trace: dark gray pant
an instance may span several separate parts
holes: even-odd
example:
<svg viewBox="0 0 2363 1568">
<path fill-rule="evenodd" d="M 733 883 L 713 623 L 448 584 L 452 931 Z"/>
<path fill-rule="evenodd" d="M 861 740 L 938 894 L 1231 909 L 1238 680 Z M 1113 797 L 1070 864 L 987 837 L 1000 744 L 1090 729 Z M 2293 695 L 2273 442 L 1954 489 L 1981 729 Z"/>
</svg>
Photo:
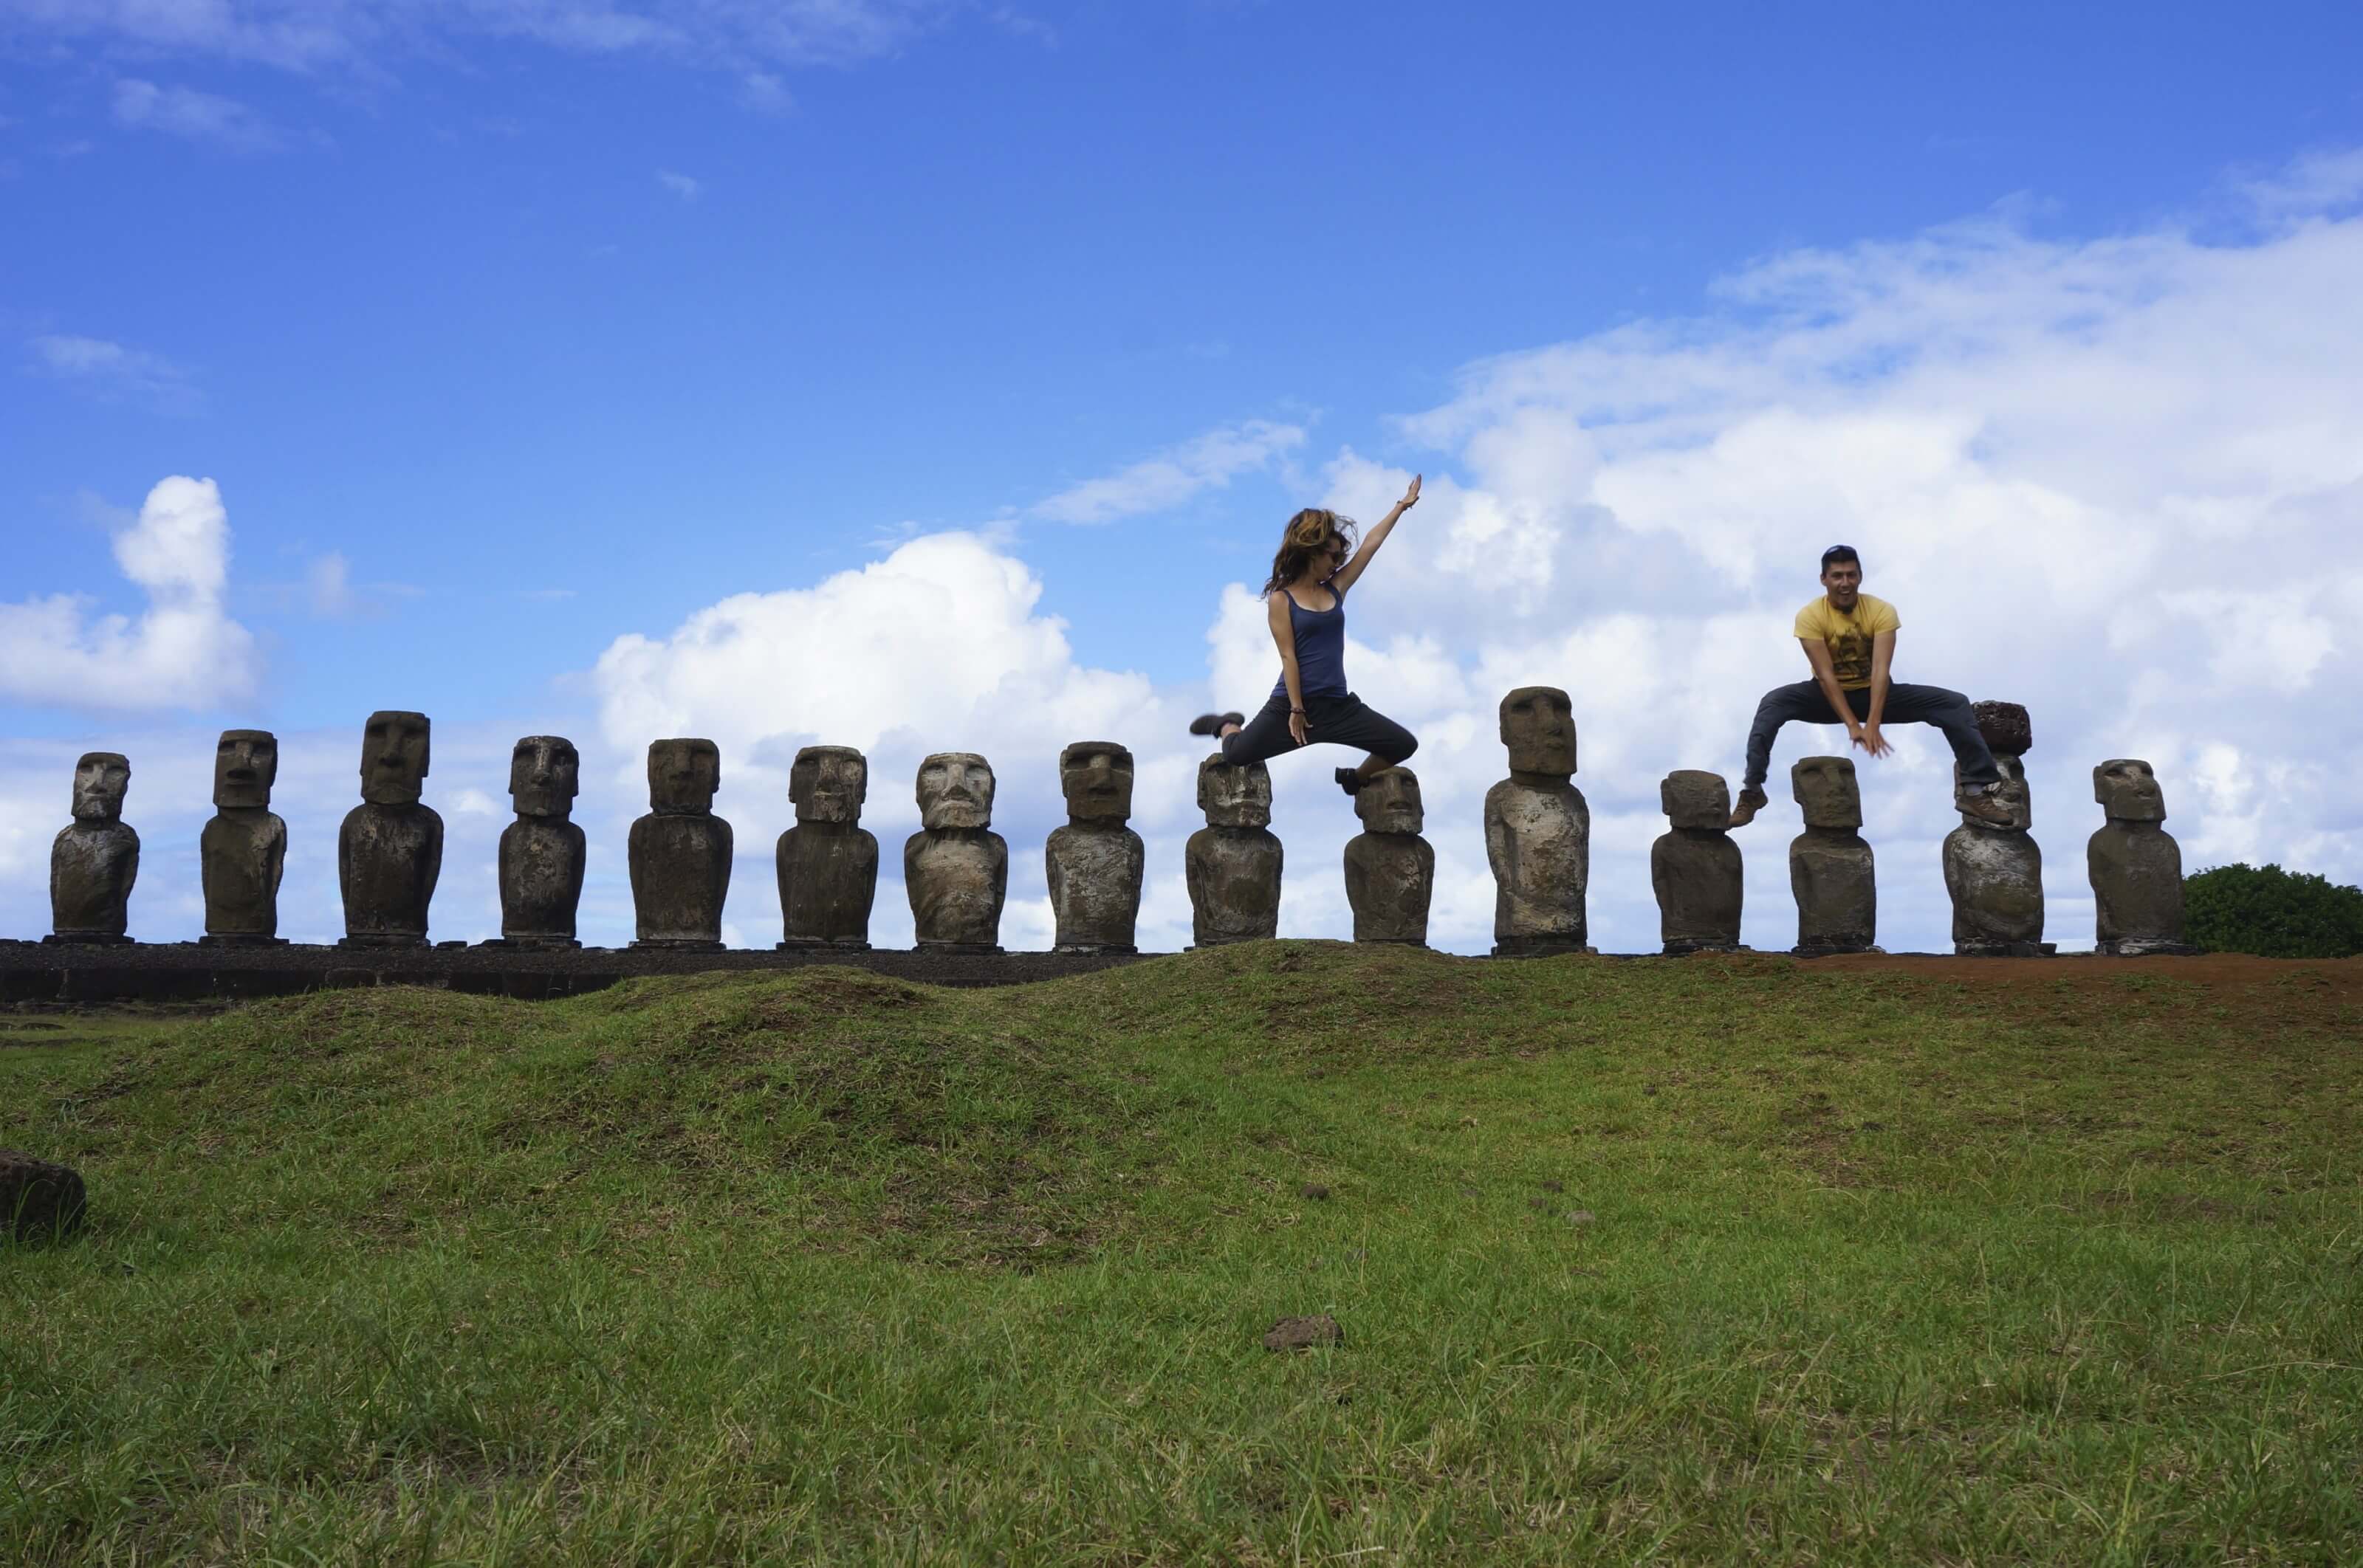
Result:
<svg viewBox="0 0 2363 1568">
<path fill-rule="evenodd" d="M 1306 693 L 1307 744 L 1337 744 L 1371 752 L 1394 764 L 1403 763 L 1417 750 L 1417 740 L 1400 724 L 1370 709 L 1353 694 Z M 1226 761 L 1237 766 L 1268 759 L 1298 748 L 1288 730 L 1289 704 L 1284 693 L 1274 695 L 1243 729 L 1224 738 L 1219 746 Z"/>
<path fill-rule="evenodd" d="M 1891 683 L 1880 723 L 1926 723 L 1940 728 L 1953 749 L 1964 786 L 1978 786 L 1999 781 L 2000 772 L 1980 731 L 1969 701 L 1960 693 L 1938 687 L 1895 682 Z M 1809 680 L 1775 688 L 1763 697 L 1748 734 L 1744 787 L 1759 789 L 1767 778 L 1774 739 L 1781 726 L 1792 720 L 1826 724 L 1843 722 L 1831 709 L 1817 681 Z M 1868 719 L 1870 693 L 1867 688 L 1844 693 L 1858 720 Z"/>
</svg>

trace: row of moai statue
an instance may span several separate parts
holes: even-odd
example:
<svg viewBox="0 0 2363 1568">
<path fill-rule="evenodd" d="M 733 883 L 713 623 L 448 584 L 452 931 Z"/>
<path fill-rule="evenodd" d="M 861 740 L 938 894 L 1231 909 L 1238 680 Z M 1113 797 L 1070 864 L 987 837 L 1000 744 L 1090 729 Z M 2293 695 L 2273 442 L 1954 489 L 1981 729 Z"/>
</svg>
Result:
<svg viewBox="0 0 2363 1568">
<path fill-rule="evenodd" d="M 1576 730 L 1567 692 L 1535 686 L 1510 691 L 1499 709 L 1511 774 L 1486 794 L 1483 835 L 1496 887 L 1495 956 L 1586 952 L 1591 813 L 1576 786 Z M 421 713 L 381 711 L 367 722 L 361 767 L 362 801 L 341 823 L 338 865 L 349 946 L 421 946 L 442 856 L 442 820 L 422 801 L 432 727 Z M 721 758 L 710 739 L 654 741 L 647 753 L 650 811 L 631 824 L 627 856 L 638 946 L 716 951 L 735 849 L 731 824 L 713 813 Z M 852 747 L 816 745 L 798 751 L 789 778 L 796 821 L 775 846 L 783 948 L 866 949 L 879 864 L 876 838 L 858 824 L 867 792 L 867 759 Z M 1063 748 L 1058 766 L 1069 822 L 1048 836 L 1044 857 L 1059 953 L 1133 953 L 1147 856 L 1129 826 L 1135 762 L 1122 745 L 1085 741 Z M 1008 846 L 990 827 L 996 782 L 989 762 L 971 752 L 928 756 L 915 781 L 922 827 L 904 845 L 904 878 L 921 949 L 998 954 Z M 2041 871 L 2023 763 L 2033 738 L 2024 707 L 1977 703 L 1981 730 L 2002 767 L 2011 819 L 1999 826 L 1965 819 L 1942 849 L 1957 952 L 1981 956 L 2046 954 Z M 587 842 L 571 816 L 580 780 L 578 750 L 562 736 L 525 736 L 513 748 L 510 788 L 516 816 L 498 845 L 502 936 L 488 946 L 574 947 Z M 2087 845 L 2100 953 L 2183 953 L 2181 862 L 2149 764 L 2121 758 L 2094 768 L 2095 797 L 2108 818 Z M 1215 945 L 1276 935 L 1283 865 L 1266 767 L 1227 765 L 1217 753 L 1199 766 L 1197 799 L 1206 822 L 1184 848 L 1195 944 Z M 229 730 L 217 743 L 213 816 L 200 837 L 206 944 L 274 944 L 287 828 L 269 809 L 278 749 L 268 731 Z M 1801 955 L 1866 952 L 1876 943 L 1876 872 L 1851 760 L 1816 756 L 1793 766 L 1791 785 L 1805 823 L 1789 855 Z M 1728 835 L 1729 791 L 1720 775 L 1682 769 L 1660 785 L 1670 829 L 1652 845 L 1651 872 L 1667 953 L 1737 950 L 1744 900 L 1743 857 Z M 1356 941 L 1425 945 L 1436 873 L 1415 774 L 1399 766 L 1370 776 L 1354 798 L 1363 831 L 1345 845 L 1344 876 Z M 72 821 L 52 846 L 53 942 L 123 942 L 139 841 L 120 818 L 131 768 L 119 753 L 87 753 L 77 766 Z"/>
</svg>

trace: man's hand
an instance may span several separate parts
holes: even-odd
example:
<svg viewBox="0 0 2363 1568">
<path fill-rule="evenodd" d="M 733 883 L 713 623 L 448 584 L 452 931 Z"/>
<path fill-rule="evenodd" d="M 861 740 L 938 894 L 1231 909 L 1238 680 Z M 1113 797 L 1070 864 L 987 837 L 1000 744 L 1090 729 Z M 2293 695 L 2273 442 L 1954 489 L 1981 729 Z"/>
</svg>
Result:
<svg viewBox="0 0 2363 1568">
<path fill-rule="evenodd" d="M 1853 735 L 1853 743 L 1860 746 L 1873 758 L 1884 757 L 1892 752 L 1892 743 L 1885 742 L 1880 725 L 1867 724 L 1856 730 Z"/>
</svg>

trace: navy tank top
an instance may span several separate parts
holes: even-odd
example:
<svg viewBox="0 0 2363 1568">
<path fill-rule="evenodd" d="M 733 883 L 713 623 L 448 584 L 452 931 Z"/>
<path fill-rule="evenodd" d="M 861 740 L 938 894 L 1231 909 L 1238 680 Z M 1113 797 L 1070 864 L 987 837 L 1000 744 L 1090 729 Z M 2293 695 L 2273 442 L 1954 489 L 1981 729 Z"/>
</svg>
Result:
<svg viewBox="0 0 2363 1568">
<path fill-rule="evenodd" d="M 1297 604 L 1292 596 L 1287 596 L 1302 692 L 1305 695 L 1346 695 L 1348 690 L 1343 667 L 1345 631 L 1343 591 L 1333 584 L 1325 584 L 1333 594 L 1333 606 L 1326 611 L 1309 611 Z M 1273 696 L 1286 697 L 1284 670 L 1274 688 Z"/>
</svg>

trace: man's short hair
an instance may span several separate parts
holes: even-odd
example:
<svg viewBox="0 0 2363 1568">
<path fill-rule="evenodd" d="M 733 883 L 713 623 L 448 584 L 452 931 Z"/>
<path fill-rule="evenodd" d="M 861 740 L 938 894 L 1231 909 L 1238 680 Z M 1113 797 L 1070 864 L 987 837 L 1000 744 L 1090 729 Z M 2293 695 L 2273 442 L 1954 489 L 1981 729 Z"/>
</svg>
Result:
<svg viewBox="0 0 2363 1568">
<path fill-rule="evenodd" d="M 1859 557 L 1854 547 L 1845 545 L 1834 545 L 1822 553 L 1820 569 L 1825 575 L 1835 562 L 1851 563 L 1860 568 Z"/>
</svg>

